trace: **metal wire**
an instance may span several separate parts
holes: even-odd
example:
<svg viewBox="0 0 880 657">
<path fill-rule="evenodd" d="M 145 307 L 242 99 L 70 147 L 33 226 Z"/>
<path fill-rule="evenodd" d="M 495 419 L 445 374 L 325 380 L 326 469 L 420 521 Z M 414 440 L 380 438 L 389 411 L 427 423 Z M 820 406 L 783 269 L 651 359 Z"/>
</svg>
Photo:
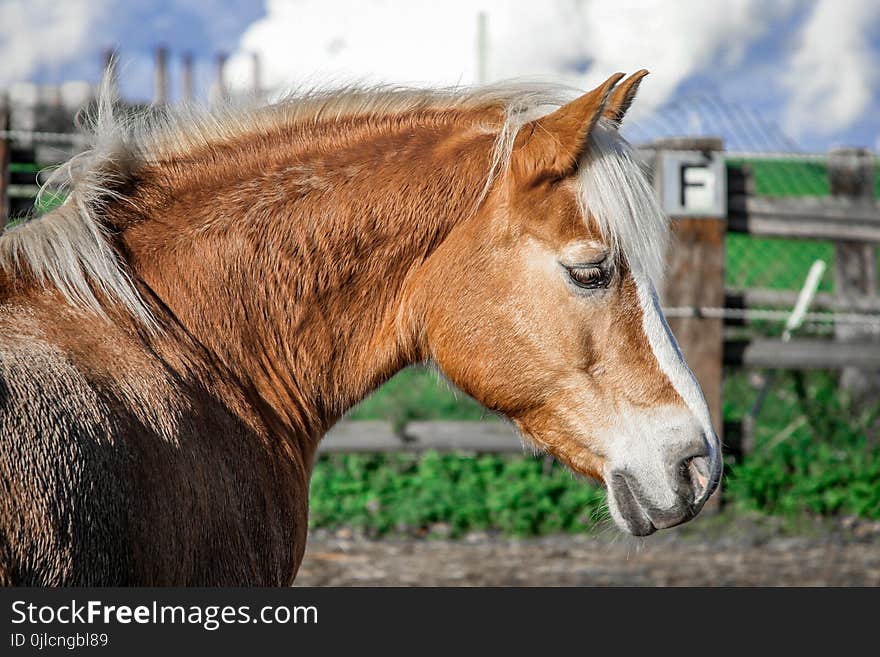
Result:
<svg viewBox="0 0 880 657">
<path fill-rule="evenodd" d="M 67 133 L 38 131 L 16 130 L 0 130 L 0 138 L 10 139 L 16 141 L 30 141 L 50 143 L 59 143 L 84 144 L 87 140 L 85 136 L 79 133 Z"/>
<path fill-rule="evenodd" d="M 730 159 L 739 160 L 743 159 L 750 160 L 780 160 L 795 161 L 818 162 L 825 162 L 829 157 L 829 153 L 810 153 L 788 152 L 771 152 L 749 151 L 724 151 L 723 155 L 725 159 Z"/>
<path fill-rule="evenodd" d="M 786 323 L 792 312 L 788 310 L 777 310 L 730 308 L 701 306 L 689 307 L 670 307 L 663 310 L 664 314 L 669 318 L 741 319 L 747 321 L 764 321 Z M 880 328 L 880 314 L 862 313 L 810 312 L 804 314 L 804 322 L 812 324 L 842 324 L 861 325 Z"/>
<path fill-rule="evenodd" d="M 817 162 L 821 163 L 827 161 L 831 155 L 830 153 L 812 153 L 790 152 L 734 151 L 723 151 L 723 157 L 727 160 L 781 160 L 794 161 Z M 876 162 L 880 162 L 880 154 L 872 153 L 868 155 Z"/>
</svg>

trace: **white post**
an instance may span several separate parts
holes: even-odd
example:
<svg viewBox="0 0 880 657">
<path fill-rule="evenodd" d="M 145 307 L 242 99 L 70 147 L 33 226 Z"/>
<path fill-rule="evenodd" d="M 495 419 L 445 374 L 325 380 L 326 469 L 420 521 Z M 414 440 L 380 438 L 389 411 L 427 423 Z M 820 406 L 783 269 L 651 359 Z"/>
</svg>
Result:
<svg viewBox="0 0 880 657">
<path fill-rule="evenodd" d="M 225 66 L 227 58 L 227 54 L 221 51 L 216 54 L 215 63 L 215 84 L 213 90 L 213 96 L 212 100 L 215 102 L 222 102 L 227 96 L 227 92 L 225 78 Z"/>
<path fill-rule="evenodd" d="M 258 97 L 262 94 L 261 71 L 261 61 L 259 53 L 253 51 L 252 56 L 252 83 L 254 96 Z"/>
<path fill-rule="evenodd" d="M 478 13 L 477 22 L 477 83 L 482 85 L 488 83 L 488 17 L 486 11 L 482 11 Z"/>
<path fill-rule="evenodd" d="M 168 60 L 168 49 L 163 45 L 159 45 L 155 50 L 154 90 L 153 97 L 153 105 L 163 105 L 167 104 L 169 99 L 168 76 L 167 66 Z"/>
<path fill-rule="evenodd" d="M 186 103 L 192 102 L 194 98 L 194 62 L 192 53 L 188 51 L 183 53 L 182 58 L 182 68 L 181 72 L 182 76 L 182 100 Z"/>
</svg>

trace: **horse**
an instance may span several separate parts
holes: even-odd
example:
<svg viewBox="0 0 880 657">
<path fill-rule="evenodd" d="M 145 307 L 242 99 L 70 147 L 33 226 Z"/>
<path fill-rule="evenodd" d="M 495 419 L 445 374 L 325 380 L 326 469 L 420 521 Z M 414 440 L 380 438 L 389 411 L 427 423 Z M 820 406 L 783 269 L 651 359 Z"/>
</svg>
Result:
<svg viewBox="0 0 880 657">
<path fill-rule="evenodd" d="M 654 285 L 661 277 L 669 227 L 637 158 L 618 128 L 645 74 L 642 70 L 623 81 L 620 73 L 573 100 L 551 85 L 508 84 L 471 89 L 350 88 L 299 93 L 261 107 L 165 110 L 137 116 L 119 110 L 108 92 L 101 91 L 88 149 L 57 170 L 49 183 L 68 185 L 64 204 L 6 231 L 0 239 L 0 582 L 6 585 L 291 585 L 303 558 L 307 533 L 309 480 L 319 440 L 347 410 L 405 366 L 432 361 L 460 389 L 515 425 L 526 443 L 607 486 L 610 515 L 622 531 L 641 536 L 687 521 L 699 512 L 721 477 L 721 449 L 703 395 L 662 315 Z"/>
</svg>

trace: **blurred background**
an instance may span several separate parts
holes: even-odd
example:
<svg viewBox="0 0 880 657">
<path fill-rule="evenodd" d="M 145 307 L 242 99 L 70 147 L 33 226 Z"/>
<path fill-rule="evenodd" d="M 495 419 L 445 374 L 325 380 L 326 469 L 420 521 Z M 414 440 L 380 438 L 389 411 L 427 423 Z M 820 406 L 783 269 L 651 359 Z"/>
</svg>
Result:
<svg viewBox="0 0 880 657">
<path fill-rule="evenodd" d="M 273 99 L 294 88 L 352 83 L 465 86 L 521 77 L 546 79 L 587 90 L 617 71 L 651 70 L 624 127 L 672 216 L 675 235 L 663 301 L 671 326 L 702 384 L 727 448 L 723 490 L 699 520 L 643 540 L 626 539 L 609 526 L 602 488 L 574 477 L 549 458 L 524 455 L 514 432 L 425 366 L 407 369 L 354 409 L 325 441 L 311 486 L 311 543 L 297 584 L 880 584 L 880 304 L 878 268 L 880 167 L 880 4 L 877 0 L 577 1 L 270 0 L 241 3 L 228 0 L 0 0 L 0 225 L 21 221 L 61 200 L 50 195 L 35 209 L 39 172 L 82 148 L 74 117 L 92 102 L 104 68 L 113 56 L 119 61 L 115 80 L 122 103 L 133 106 L 215 102 L 242 95 Z M 682 161 L 701 170 L 696 183 L 715 194 L 670 199 L 664 182 Z"/>
</svg>

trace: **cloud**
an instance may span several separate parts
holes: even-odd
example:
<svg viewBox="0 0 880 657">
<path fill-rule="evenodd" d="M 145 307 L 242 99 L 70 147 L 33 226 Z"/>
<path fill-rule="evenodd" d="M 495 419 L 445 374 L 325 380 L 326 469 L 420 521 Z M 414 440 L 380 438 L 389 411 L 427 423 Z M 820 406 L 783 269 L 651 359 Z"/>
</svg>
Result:
<svg viewBox="0 0 880 657">
<path fill-rule="evenodd" d="M 273 86 L 288 86 L 331 79 L 341 83 L 354 81 L 443 84 L 473 81 L 476 70 L 476 16 L 481 3 L 456 0 L 441 3 L 422 0 L 399 2 L 384 0 L 327 2 L 319 0 L 267 0 L 265 17 L 251 26 L 242 37 L 238 55 L 230 62 L 231 78 L 245 79 L 249 73 L 248 54 L 257 51 L 263 56 L 265 80 Z M 517 7 L 524 3 L 512 2 L 511 6 Z"/>
<path fill-rule="evenodd" d="M 106 12 L 109 6 L 109 0 L 66 0 L 62 3 L 55 0 L 4 0 L 0 6 L 0 87 L 4 87 L 14 82 L 30 78 L 41 69 L 60 67 L 79 55 L 89 41 L 92 27 Z"/>
<path fill-rule="evenodd" d="M 872 43 L 872 34 L 876 34 L 880 25 L 880 4 L 869 0 L 818 0 L 800 33 L 798 44 L 789 61 L 789 71 L 783 81 L 790 94 L 785 112 L 785 126 L 792 135 L 797 137 L 809 132 L 830 135 L 849 126 L 867 110 L 872 102 L 877 102 L 878 88 L 877 56 Z"/>
<path fill-rule="evenodd" d="M 775 22 L 793 12 L 794 0 L 729 0 L 721 12 L 716 3 L 699 0 L 618 0 L 614 3 L 570 0 L 537 3 L 532 0 L 484 1 L 451 0 L 441 3 L 418 0 L 397 3 L 387 0 L 324 2 L 317 0 L 267 0 L 266 15 L 246 31 L 233 66 L 239 79 L 245 79 L 249 71 L 245 52 L 260 52 L 265 65 L 265 78 L 273 85 L 288 86 L 305 81 L 361 81 L 436 84 L 475 83 L 476 79 L 476 29 L 478 12 L 487 11 L 489 43 L 488 73 L 494 79 L 527 76 L 550 76 L 583 88 L 594 85 L 612 73 L 648 67 L 655 74 L 639 101 L 643 108 L 655 107 L 670 97 L 681 82 L 698 71 L 734 69 L 751 43 L 765 35 Z"/>
<path fill-rule="evenodd" d="M 588 31 L 585 38 L 599 78 L 607 71 L 619 70 L 627 71 L 643 67 L 650 69 L 653 75 L 640 93 L 639 103 L 643 110 L 649 110 L 670 99 L 681 84 L 696 73 L 711 79 L 721 79 L 739 66 L 751 45 L 764 36 L 792 11 L 795 5 L 791 0 L 728 0 L 723 3 L 687 0 L 678 2 L 625 0 L 613 3 L 599 2 L 586 4 Z"/>
<path fill-rule="evenodd" d="M 880 47 L 880 4 L 875 0 L 727 0 L 722 4 L 700 0 L 445 0 L 267 0 L 263 3 L 228 0 L 153 0 L 149 3 L 109 0 L 0 0 L 0 88 L 22 79 L 54 84 L 70 78 L 97 81 L 101 49 L 119 43 L 123 68 L 122 91 L 130 99 L 150 98 L 153 48 L 161 42 L 172 47 L 171 90 L 178 89 L 179 54 L 185 49 L 196 52 L 196 86 L 204 90 L 213 76 L 212 56 L 217 49 L 234 50 L 227 76 L 241 85 L 250 84 L 251 52 L 262 54 L 263 81 L 276 88 L 357 81 L 442 85 L 475 83 L 477 75 L 477 14 L 483 10 L 488 16 L 488 73 L 491 80 L 525 76 L 549 77 L 582 89 L 592 87 L 613 72 L 648 68 L 653 73 L 642 89 L 629 123 L 672 99 L 696 95 L 717 95 L 751 108 L 815 148 L 836 139 L 873 143 L 880 120 L 880 75 L 875 71 Z"/>
<path fill-rule="evenodd" d="M 593 87 L 614 71 L 630 72 L 644 67 L 653 72 L 633 109 L 631 123 L 680 95 L 720 96 L 753 109 L 768 122 L 779 122 L 790 134 L 820 149 L 833 135 L 862 142 L 880 103 L 876 65 L 880 43 L 880 4 L 875 0 L 727 0 L 722 4 L 700 0 L 552 0 L 449 0 L 445 2 L 376 0 L 266 0 L 265 15 L 246 30 L 231 64 L 234 78 L 246 85 L 250 75 L 250 53 L 259 52 L 264 66 L 263 80 L 278 88 L 357 81 L 410 83 L 436 85 L 476 83 L 476 17 L 481 10 L 488 14 L 489 55 L 487 65 L 490 80 L 534 75 L 549 77 L 583 89 Z"/>
</svg>

